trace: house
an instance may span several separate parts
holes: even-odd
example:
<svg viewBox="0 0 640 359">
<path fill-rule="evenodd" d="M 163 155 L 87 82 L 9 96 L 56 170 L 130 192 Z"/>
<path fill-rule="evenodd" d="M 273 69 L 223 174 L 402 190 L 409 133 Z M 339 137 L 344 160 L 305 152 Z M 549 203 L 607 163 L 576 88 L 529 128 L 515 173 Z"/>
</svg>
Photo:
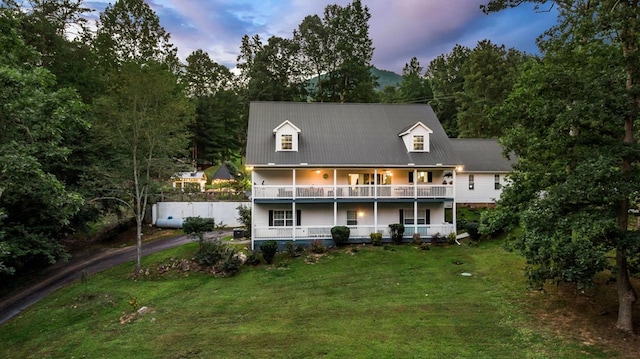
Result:
<svg viewBox="0 0 640 359">
<path fill-rule="evenodd" d="M 178 184 L 184 192 L 185 187 L 190 187 L 198 189 L 202 192 L 204 192 L 207 181 L 207 177 L 204 171 L 194 171 L 192 172 L 180 172 L 175 174 L 171 177 L 172 183 L 173 188 L 177 188 Z"/>
<path fill-rule="evenodd" d="M 506 176 L 511 170 L 516 161 L 513 155 L 507 158 L 503 155 L 503 149 L 496 139 L 450 139 L 464 165 L 457 174 L 457 180 L 455 184 L 456 201 L 459 206 L 484 207 L 495 205 L 495 201 L 499 198 L 506 181 Z"/>
<path fill-rule="evenodd" d="M 351 241 L 368 241 L 370 233 L 379 232 L 389 240 L 389 224 L 404 223 L 406 240 L 410 240 L 415 232 L 425 238 L 455 232 L 456 182 L 463 163 L 453 143 L 448 137 L 430 106 L 414 104 L 360 104 L 269 102 L 253 102 L 250 106 L 246 160 L 247 166 L 252 169 L 252 246 L 257 249 L 261 242 L 268 240 L 307 242 L 318 239 L 331 241 L 330 229 L 336 225 L 349 226 Z"/>
</svg>

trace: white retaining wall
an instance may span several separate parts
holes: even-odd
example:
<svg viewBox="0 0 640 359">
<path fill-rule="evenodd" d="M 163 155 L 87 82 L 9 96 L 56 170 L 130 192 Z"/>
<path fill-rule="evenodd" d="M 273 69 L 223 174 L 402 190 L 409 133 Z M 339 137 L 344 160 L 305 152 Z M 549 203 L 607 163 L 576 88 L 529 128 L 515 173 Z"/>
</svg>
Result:
<svg viewBox="0 0 640 359">
<path fill-rule="evenodd" d="M 251 202 L 160 202 L 152 205 L 152 222 L 155 226 L 158 219 L 166 219 L 170 217 L 183 219 L 189 217 L 214 218 L 216 224 L 222 222 L 225 227 L 239 227 L 244 225 L 238 220 L 239 216 L 237 208 L 240 204 L 251 208 Z"/>
</svg>

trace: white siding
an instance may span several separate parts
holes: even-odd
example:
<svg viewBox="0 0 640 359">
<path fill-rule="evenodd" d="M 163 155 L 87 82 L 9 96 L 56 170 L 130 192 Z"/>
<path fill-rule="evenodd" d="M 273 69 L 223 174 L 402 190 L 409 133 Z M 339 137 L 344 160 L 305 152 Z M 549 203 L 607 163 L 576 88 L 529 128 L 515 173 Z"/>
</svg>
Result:
<svg viewBox="0 0 640 359">
<path fill-rule="evenodd" d="M 499 198 L 502 191 L 501 189 L 496 190 L 495 188 L 494 177 L 496 173 L 467 173 L 463 172 L 456 175 L 455 188 L 456 202 L 460 204 L 469 203 L 492 203 Z M 469 189 L 469 176 L 470 174 L 474 176 L 474 190 Z M 505 184 L 505 174 L 500 174 L 500 182 L 502 186 Z"/>
</svg>

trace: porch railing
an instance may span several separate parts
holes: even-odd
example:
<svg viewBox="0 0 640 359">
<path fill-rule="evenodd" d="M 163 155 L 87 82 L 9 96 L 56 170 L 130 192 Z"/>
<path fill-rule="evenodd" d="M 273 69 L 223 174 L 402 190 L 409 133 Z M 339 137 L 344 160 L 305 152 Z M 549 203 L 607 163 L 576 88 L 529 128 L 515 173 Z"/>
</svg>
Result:
<svg viewBox="0 0 640 359">
<path fill-rule="evenodd" d="M 295 232 L 295 239 L 331 239 L 331 228 L 334 226 L 306 226 L 302 227 L 256 227 L 251 234 L 254 240 L 289 240 L 294 239 Z M 350 230 L 350 239 L 370 239 L 370 233 L 377 232 L 382 233 L 385 238 L 389 237 L 388 225 L 380 225 L 376 227 L 374 226 L 347 226 Z M 438 225 L 417 225 L 417 232 L 424 238 L 429 238 L 437 233 L 442 236 L 446 236 L 450 233 L 455 231 L 454 225 L 446 223 Z M 411 238 L 416 231 L 414 226 L 405 226 L 404 238 Z"/>
<path fill-rule="evenodd" d="M 253 186 L 253 198 L 266 199 L 282 199 L 305 198 L 363 198 L 452 198 L 454 195 L 453 185 L 362 185 L 350 186 L 346 185 L 334 186 L 295 186 L 266 185 L 262 186 Z"/>
</svg>

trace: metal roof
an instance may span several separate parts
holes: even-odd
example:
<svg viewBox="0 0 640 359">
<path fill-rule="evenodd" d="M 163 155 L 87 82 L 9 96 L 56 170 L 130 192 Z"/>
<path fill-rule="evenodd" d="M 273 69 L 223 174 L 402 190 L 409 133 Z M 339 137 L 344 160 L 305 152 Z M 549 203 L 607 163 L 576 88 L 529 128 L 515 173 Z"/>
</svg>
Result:
<svg viewBox="0 0 640 359">
<path fill-rule="evenodd" d="M 277 166 L 367 166 L 398 167 L 413 164 L 417 166 L 454 166 L 462 163 L 431 107 L 423 104 L 378 104 L 279 102 L 251 102 L 250 107 L 246 157 L 247 165 L 260 166 L 272 165 Z M 408 152 L 402 138 L 397 135 L 420 121 L 434 132 L 430 136 L 430 152 Z M 300 129 L 298 151 L 286 151 L 276 152 L 276 139 L 272 130 L 287 120 Z"/>
<path fill-rule="evenodd" d="M 464 165 L 463 172 L 507 172 L 511 171 L 513 165 L 516 161 L 515 156 L 511 154 L 510 158 L 506 158 L 503 154 L 503 149 L 496 139 L 463 139 L 449 139 L 457 152 Z"/>
</svg>

